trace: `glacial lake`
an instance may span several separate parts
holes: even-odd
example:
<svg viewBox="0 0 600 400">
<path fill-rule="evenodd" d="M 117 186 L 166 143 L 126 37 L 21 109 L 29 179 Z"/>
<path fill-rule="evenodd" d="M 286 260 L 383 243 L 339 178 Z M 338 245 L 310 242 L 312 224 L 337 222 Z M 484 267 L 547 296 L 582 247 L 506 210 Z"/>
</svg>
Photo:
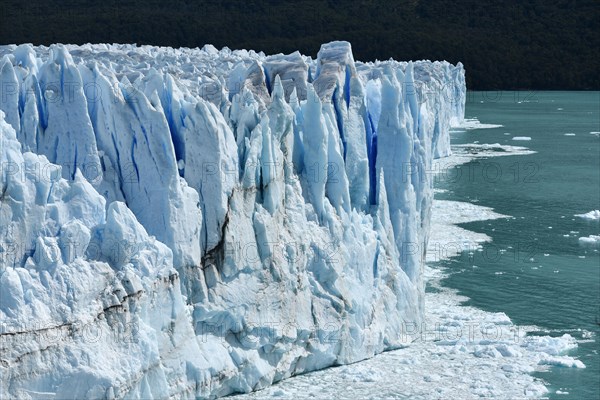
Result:
<svg viewBox="0 0 600 400">
<path fill-rule="evenodd" d="M 524 156 L 510 156 L 476 160 L 441 175 L 437 187 L 446 190 L 435 195 L 440 199 L 465 201 L 493 208 L 497 212 L 515 218 L 476 222 L 462 225 L 466 229 L 487 234 L 493 241 L 483 246 L 484 251 L 465 254 L 443 263 L 452 273 L 443 283 L 471 299 L 466 304 L 488 311 L 506 313 L 516 325 L 539 327 L 540 335 L 561 336 L 566 332 L 578 340 L 578 348 L 567 354 L 579 358 L 585 365 L 586 369 L 551 367 L 548 371 L 533 373 L 545 381 L 550 391 L 547 396 L 552 399 L 600 399 L 600 345 L 600 243 L 586 244 L 578 238 L 600 235 L 600 221 L 575 217 L 600 208 L 600 92 L 468 92 L 465 117 L 478 119 L 483 124 L 499 124 L 503 126 L 492 129 L 476 129 L 453 132 L 452 144 L 487 143 L 527 147 L 537 153 Z"/>
</svg>

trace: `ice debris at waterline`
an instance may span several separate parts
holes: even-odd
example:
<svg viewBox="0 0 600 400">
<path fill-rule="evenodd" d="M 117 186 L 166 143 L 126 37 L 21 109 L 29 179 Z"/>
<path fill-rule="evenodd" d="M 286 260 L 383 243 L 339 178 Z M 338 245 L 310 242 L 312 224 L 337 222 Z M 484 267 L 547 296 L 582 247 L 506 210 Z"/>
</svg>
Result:
<svg viewBox="0 0 600 400">
<path fill-rule="evenodd" d="M 119 398 L 212 397 L 258 389 L 295 374 L 361 360 L 402 345 L 404 327 L 423 319 L 423 257 L 428 237 L 433 189 L 428 172 L 434 158 L 450 154 L 449 127 L 463 121 L 465 98 L 464 69 L 444 62 L 355 62 L 348 42 L 323 44 L 316 60 L 298 53 L 270 56 L 245 50 L 179 49 L 127 45 L 39 46 L 0 46 L 1 111 L 0 262 L 0 336 L 1 340 L 0 389 L 1 398 Z"/>
</svg>

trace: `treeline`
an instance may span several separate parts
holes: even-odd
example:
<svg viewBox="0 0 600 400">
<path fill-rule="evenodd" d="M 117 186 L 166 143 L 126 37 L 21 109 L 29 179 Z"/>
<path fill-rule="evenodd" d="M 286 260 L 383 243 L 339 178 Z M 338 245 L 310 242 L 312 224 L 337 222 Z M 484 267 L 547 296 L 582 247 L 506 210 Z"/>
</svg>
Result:
<svg viewBox="0 0 600 400">
<path fill-rule="evenodd" d="M 600 89 L 600 6 L 596 0 L 502 0 L 480 1 L 420 0 L 398 1 L 383 0 L 329 1 L 304 0 L 288 2 L 277 0 L 213 0 L 203 1 L 181 0 L 162 1 L 154 0 L 27 0 L 1 0 L 0 5 L 0 44 L 31 42 L 35 44 L 100 42 L 149 44 L 179 47 L 201 47 L 208 42 L 219 47 L 245 48 L 272 53 L 299 51 L 315 56 L 321 43 L 333 40 L 347 40 L 352 43 L 356 60 L 367 60 L 395 58 L 400 60 L 421 59 L 460 61 L 466 66 L 468 88 L 476 89 Z"/>
</svg>

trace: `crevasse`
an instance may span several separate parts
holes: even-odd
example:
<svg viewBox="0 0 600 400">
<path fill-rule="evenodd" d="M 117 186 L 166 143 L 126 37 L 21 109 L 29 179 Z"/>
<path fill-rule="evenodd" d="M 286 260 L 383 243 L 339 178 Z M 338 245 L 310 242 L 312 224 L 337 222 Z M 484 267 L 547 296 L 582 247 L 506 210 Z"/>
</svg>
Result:
<svg viewBox="0 0 600 400">
<path fill-rule="evenodd" d="M 297 54 L 271 56 L 244 50 L 178 49 L 128 45 L 0 46 L 0 162 L 0 398 L 204 398 L 255 390 L 292 375 L 338 364 L 355 362 L 407 343 L 407 327 L 420 323 L 423 310 L 422 266 L 428 235 L 433 186 L 429 174 L 433 158 L 449 155 L 449 127 L 464 118 L 465 85 L 463 65 L 424 61 L 361 63 L 354 60 L 349 42 L 334 42 L 323 45 L 316 60 Z"/>
</svg>

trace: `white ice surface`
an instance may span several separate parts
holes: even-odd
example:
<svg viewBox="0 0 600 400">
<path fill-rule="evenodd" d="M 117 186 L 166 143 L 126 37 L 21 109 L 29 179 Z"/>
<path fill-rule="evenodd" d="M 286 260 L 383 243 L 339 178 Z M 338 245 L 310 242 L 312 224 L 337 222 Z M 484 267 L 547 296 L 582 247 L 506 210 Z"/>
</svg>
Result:
<svg viewBox="0 0 600 400">
<path fill-rule="evenodd" d="M 592 210 L 592 211 L 582 214 L 577 214 L 574 216 L 589 220 L 600 220 L 600 210 Z"/>
<path fill-rule="evenodd" d="M 535 152 L 526 147 L 520 146 L 504 145 L 496 143 L 490 144 L 469 143 L 469 144 L 452 145 L 452 154 L 447 157 L 437 159 L 433 161 L 432 170 L 434 174 L 444 174 L 448 177 L 453 177 L 452 168 L 458 165 L 466 164 L 472 160 L 483 159 L 502 156 L 525 155 L 534 154 Z"/>
<path fill-rule="evenodd" d="M 503 127 L 503 125 L 496 124 L 482 123 L 476 118 L 465 118 L 463 122 L 454 125 L 452 129 L 459 130 L 463 129 L 465 130 L 486 129 L 490 129 Z"/>
<path fill-rule="evenodd" d="M 586 245 L 596 246 L 600 246 L 600 235 L 590 235 L 586 237 L 580 237 L 579 239 L 579 243 Z"/>
</svg>

